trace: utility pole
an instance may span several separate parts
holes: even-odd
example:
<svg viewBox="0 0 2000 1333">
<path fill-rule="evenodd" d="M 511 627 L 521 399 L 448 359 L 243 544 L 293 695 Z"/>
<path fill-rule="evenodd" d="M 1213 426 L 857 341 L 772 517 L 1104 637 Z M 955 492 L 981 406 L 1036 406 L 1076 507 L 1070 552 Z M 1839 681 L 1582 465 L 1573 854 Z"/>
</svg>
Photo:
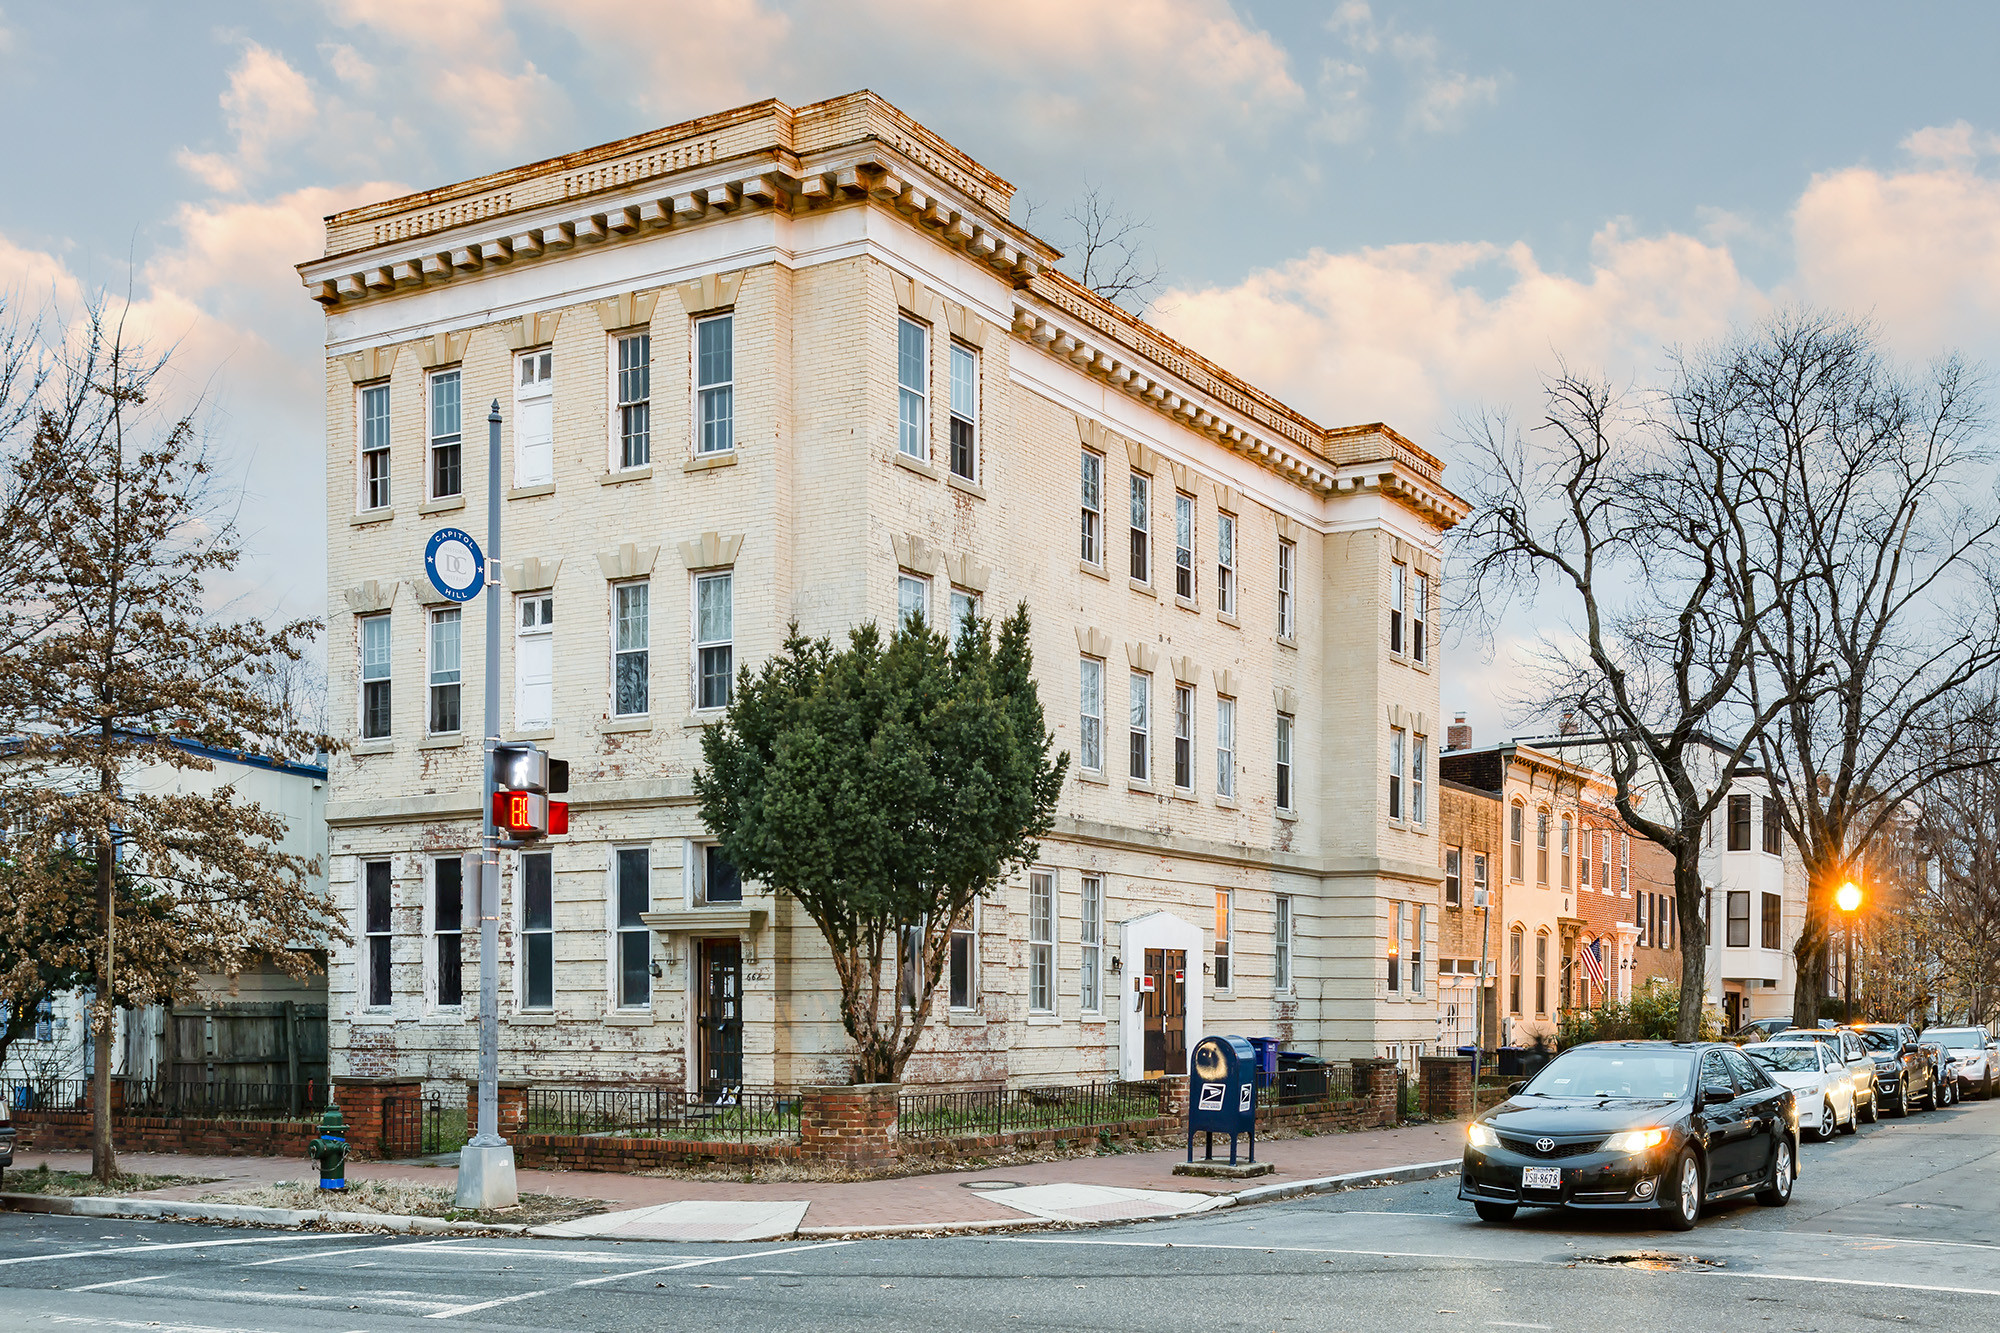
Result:
<svg viewBox="0 0 2000 1333">
<path fill-rule="evenodd" d="M 513 1150 L 498 1133 L 497 1098 L 498 1061 L 497 972 L 499 900 L 499 841 L 492 796 L 496 789 L 496 747 L 500 744 L 499 661 L 501 638 L 501 474 L 500 411 L 496 397 L 488 415 L 488 513 L 485 582 L 487 605 L 484 694 L 482 788 L 483 823 L 478 895 L 480 992 L 477 1130 L 461 1153 L 456 1202 L 462 1207 L 485 1209 L 514 1206 L 518 1201 Z"/>
</svg>

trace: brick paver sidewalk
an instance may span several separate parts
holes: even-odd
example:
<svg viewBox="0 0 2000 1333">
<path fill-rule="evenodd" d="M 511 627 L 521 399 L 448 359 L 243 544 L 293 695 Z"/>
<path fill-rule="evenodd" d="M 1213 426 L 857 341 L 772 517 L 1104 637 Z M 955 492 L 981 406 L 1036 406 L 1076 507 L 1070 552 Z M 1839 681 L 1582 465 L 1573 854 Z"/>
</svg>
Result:
<svg viewBox="0 0 2000 1333">
<path fill-rule="evenodd" d="M 1086 1184 L 1149 1190 L 1219 1192 L 1457 1158 L 1463 1146 L 1463 1124 L 1447 1123 L 1259 1141 L 1258 1156 L 1276 1166 L 1276 1174 L 1241 1182 L 1173 1176 L 1171 1167 L 1183 1158 L 1182 1150 L 1136 1153 L 858 1182 L 719 1182 L 595 1172 L 520 1171 L 517 1181 L 522 1192 L 602 1199 L 608 1211 L 683 1200 L 808 1200 L 807 1226 L 868 1228 L 1020 1219 L 1020 1215 L 965 1186 L 970 1182 L 1003 1181 L 1025 1184 Z M 133 1172 L 220 1177 L 218 1183 L 157 1191 L 143 1197 L 184 1199 L 283 1180 L 310 1179 L 312 1167 L 303 1159 L 134 1153 L 120 1154 L 121 1169 Z M 454 1170 L 405 1162 L 351 1162 L 349 1176 L 358 1179 L 401 1179 L 448 1185 L 455 1181 Z M 15 1171 L 47 1162 L 51 1169 L 88 1170 L 88 1153 L 26 1151 L 17 1154 Z"/>
</svg>

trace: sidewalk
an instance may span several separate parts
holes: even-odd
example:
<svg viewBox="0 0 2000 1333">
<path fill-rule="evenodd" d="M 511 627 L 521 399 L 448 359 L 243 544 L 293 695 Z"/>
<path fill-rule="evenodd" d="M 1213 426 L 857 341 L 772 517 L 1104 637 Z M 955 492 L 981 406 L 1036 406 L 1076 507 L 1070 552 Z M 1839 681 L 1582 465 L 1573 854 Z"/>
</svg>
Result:
<svg viewBox="0 0 2000 1333">
<path fill-rule="evenodd" d="M 1126 1154 L 857 1182 L 757 1182 L 694 1181 L 611 1173 L 522 1170 L 516 1179 L 521 1192 L 603 1200 L 607 1215 L 595 1231 L 566 1223 L 568 1234 L 608 1234 L 653 1239 L 748 1239 L 727 1224 L 731 1209 L 658 1209 L 663 1204 L 738 1203 L 764 1206 L 739 1210 L 746 1218 L 804 1214 L 791 1228 L 873 1230 L 1042 1221 L 1107 1221 L 1176 1214 L 1213 1206 L 1217 1195 L 1349 1174 L 1459 1159 L 1464 1128 L 1456 1122 L 1258 1142 L 1258 1160 L 1273 1163 L 1275 1174 L 1242 1181 L 1174 1176 L 1172 1166 L 1184 1158 L 1184 1149 Z M 120 1153 L 120 1168 L 132 1172 L 219 1177 L 215 1183 L 154 1191 L 135 1198 L 184 1199 L 310 1177 L 312 1167 L 303 1159 L 134 1153 Z M 355 1162 L 347 1170 L 353 1179 L 401 1179 L 448 1186 L 456 1180 L 454 1170 L 415 1162 Z M 89 1170 L 87 1152 L 18 1152 L 13 1170 L 31 1169 L 45 1161 L 51 1170 Z M 645 1217 L 616 1217 L 643 1208 Z"/>
</svg>

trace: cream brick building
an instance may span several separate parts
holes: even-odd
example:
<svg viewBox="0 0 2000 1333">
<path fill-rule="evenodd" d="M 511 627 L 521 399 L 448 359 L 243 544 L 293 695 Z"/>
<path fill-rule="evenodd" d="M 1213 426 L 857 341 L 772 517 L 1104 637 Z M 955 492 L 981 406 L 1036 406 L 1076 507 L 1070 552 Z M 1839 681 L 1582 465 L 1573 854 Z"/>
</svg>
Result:
<svg viewBox="0 0 2000 1333">
<path fill-rule="evenodd" d="M 1326 429 L 1058 274 L 1053 250 L 1008 221 L 1009 185 L 870 93 L 797 109 L 772 101 L 328 219 L 326 255 L 300 268 L 326 315 L 331 671 L 337 726 L 356 742 L 331 773 L 332 878 L 358 942 L 332 960 L 331 1012 L 337 1071 L 465 1078 L 474 1065 L 475 932 L 454 937 L 455 856 L 477 840 L 483 608 L 438 602 L 421 569 L 424 542 L 441 525 L 485 534 L 484 407 L 499 400 L 505 449 L 503 731 L 572 762 L 571 833 L 505 867 L 501 1061 L 506 1078 L 791 1085 L 847 1075 L 849 1049 L 822 940 L 794 905 L 735 879 L 706 846 L 691 792 L 700 729 L 716 720 L 729 669 L 767 658 L 793 619 L 818 636 L 921 603 L 933 617 L 1029 603 L 1042 700 L 1072 772 L 1039 866 L 984 904 L 908 1078 L 941 1084 L 1143 1075 L 1174 1063 L 1202 1030 L 1276 1036 L 1328 1055 L 1407 1053 L 1437 1041 L 1437 1005 L 1424 976 L 1436 928 L 1437 538 L 1464 514 L 1434 458 L 1382 425 Z"/>
</svg>

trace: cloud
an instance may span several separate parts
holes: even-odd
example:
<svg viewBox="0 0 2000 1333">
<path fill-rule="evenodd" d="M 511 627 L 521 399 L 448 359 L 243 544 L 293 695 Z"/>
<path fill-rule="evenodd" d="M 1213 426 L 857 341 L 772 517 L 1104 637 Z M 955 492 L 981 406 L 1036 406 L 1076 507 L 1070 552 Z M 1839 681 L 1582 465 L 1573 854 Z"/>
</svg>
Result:
<svg viewBox="0 0 2000 1333">
<path fill-rule="evenodd" d="M 1385 56 L 1393 78 L 1372 80 L 1393 95 L 1399 90 L 1407 104 L 1401 119 L 1405 132 L 1442 133 L 1461 129 L 1471 109 L 1497 101 L 1505 77 L 1499 74 L 1475 75 L 1448 65 L 1434 31 L 1406 29 L 1393 20 L 1378 20 L 1369 5 L 1359 0 L 1348 0 L 1336 7 L 1324 26 L 1349 52 L 1346 60 L 1330 58 L 1323 64 L 1319 92 L 1323 105 L 1313 127 L 1316 134 L 1336 142 L 1353 142 L 1371 118 L 1362 92 L 1370 71 Z M 1329 81 L 1327 71 L 1336 71 L 1339 77 Z"/>
<path fill-rule="evenodd" d="M 633 102 L 667 124 L 780 93 L 774 85 L 773 56 L 783 52 L 792 27 L 790 17 L 767 9 L 757 0 L 711 0 L 704 4 L 635 6 L 624 0 L 570 0 L 559 17 L 597 58 L 614 62 L 630 74 L 625 81 Z M 701 52 L 700 59 L 689 60 L 689 51 Z"/>
<path fill-rule="evenodd" d="M 179 163 L 216 192 L 232 193 L 243 189 L 247 181 L 262 176 L 269 167 L 271 152 L 304 134 L 314 124 L 319 105 L 309 82 L 282 57 L 253 41 L 246 48 L 219 102 L 236 143 L 229 153 L 197 153 L 184 148 L 178 155 Z"/>
</svg>

